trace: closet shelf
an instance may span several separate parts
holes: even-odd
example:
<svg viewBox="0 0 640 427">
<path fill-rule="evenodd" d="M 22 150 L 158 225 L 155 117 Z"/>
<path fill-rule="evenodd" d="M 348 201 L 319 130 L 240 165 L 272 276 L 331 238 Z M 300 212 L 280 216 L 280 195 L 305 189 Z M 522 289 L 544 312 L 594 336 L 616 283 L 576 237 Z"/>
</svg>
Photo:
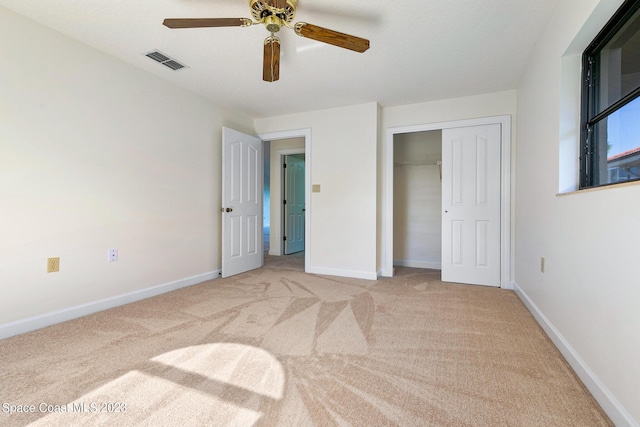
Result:
<svg viewBox="0 0 640 427">
<path fill-rule="evenodd" d="M 441 183 L 442 181 L 442 163 L 441 159 L 436 161 L 426 162 L 402 162 L 394 163 L 394 167 L 413 166 L 438 166 L 439 170 L 440 180 Z"/>
<path fill-rule="evenodd" d="M 440 159 L 436 161 L 426 162 L 400 162 L 394 163 L 394 166 L 441 166 L 442 163 Z"/>
</svg>

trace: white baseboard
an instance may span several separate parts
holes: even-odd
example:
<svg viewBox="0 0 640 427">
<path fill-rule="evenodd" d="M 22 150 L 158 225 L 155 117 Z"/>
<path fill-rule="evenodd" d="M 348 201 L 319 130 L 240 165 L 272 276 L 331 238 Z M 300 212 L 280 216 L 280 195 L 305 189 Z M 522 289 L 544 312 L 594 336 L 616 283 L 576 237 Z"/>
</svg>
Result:
<svg viewBox="0 0 640 427">
<path fill-rule="evenodd" d="M 605 412 L 616 426 L 640 427 L 640 425 L 632 417 L 595 374 L 591 370 L 576 351 L 522 289 L 514 282 L 514 289 L 516 293 L 570 365 Z"/>
<path fill-rule="evenodd" d="M 394 266 L 398 266 L 416 268 L 432 269 L 441 270 L 441 262 L 416 261 L 410 260 L 393 260 Z"/>
<path fill-rule="evenodd" d="M 347 270 L 337 269 L 317 267 L 311 267 L 306 267 L 305 271 L 306 273 L 335 276 L 353 278 L 363 279 L 370 280 L 377 280 L 378 276 L 376 272 L 370 272 Z"/>
<path fill-rule="evenodd" d="M 175 290 L 197 284 L 206 281 L 218 278 L 220 274 L 219 270 L 210 272 L 151 287 L 132 292 L 60 310 L 0 325 L 0 339 L 6 338 L 28 332 L 98 312 L 155 296 Z"/>
</svg>

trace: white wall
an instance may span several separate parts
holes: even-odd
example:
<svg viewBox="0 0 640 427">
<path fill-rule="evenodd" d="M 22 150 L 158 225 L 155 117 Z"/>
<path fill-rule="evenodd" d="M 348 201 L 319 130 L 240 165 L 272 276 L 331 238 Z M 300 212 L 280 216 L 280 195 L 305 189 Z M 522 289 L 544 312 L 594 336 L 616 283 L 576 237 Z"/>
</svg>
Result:
<svg viewBox="0 0 640 427">
<path fill-rule="evenodd" d="M 557 196 L 558 189 L 571 189 L 577 186 L 579 75 L 576 58 L 621 4 L 622 0 L 567 0 L 562 2 L 537 49 L 518 88 L 516 239 L 516 288 L 552 338 L 609 415 L 617 425 L 638 425 L 640 417 L 640 276 L 638 268 L 639 240 L 640 184 Z M 546 258 L 545 273 L 540 270 L 540 257 Z"/>
<path fill-rule="evenodd" d="M 288 138 L 290 139 L 275 140 L 271 141 L 270 159 L 271 169 L 270 179 L 271 183 L 271 197 L 270 214 L 271 218 L 270 225 L 271 234 L 270 239 L 270 247 L 269 254 L 276 255 L 282 255 L 283 251 L 282 238 L 283 232 L 282 227 L 283 223 L 282 214 L 282 189 L 283 185 L 282 180 L 283 176 L 282 165 L 282 153 L 289 154 L 294 152 L 299 153 L 303 153 L 305 149 L 305 138 Z"/>
<path fill-rule="evenodd" d="M 516 90 L 505 91 L 473 96 L 457 98 L 407 105 L 384 108 L 382 118 L 383 128 L 405 126 L 461 120 L 506 115 L 512 115 L 515 120 L 516 108 Z"/>
<path fill-rule="evenodd" d="M 435 163 L 442 159 L 442 131 L 431 131 L 399 134 L 394 137 L 394 213 L 393 217 L 394 237 L 393 253 L 395 265 L 420 268 L 441 268 L 441 209 L 442 187 L 440 175 L 441 167 Z"/>
<path fill-rule="evenodd" d="M 220 214 L 221 126 L 226 125 L 252 133 L 252 120 L 223 111 L 207 101 L 0 7 L 0 250 L 0 326 L 37 316 L 170 283 L 174 285 L 212 278 L 220 267 Z M 46 273 L 46 258 L 60 256 L 60 273 Z M 107 263 L 107 249 L 118 248 L 119 261 Z"/>
<path fill-rule="evenodd" d="M 311 164 L 311 184 L 321 185 L 321 192 L 311 194 L 311 207 L 307 217 L 310 221 L 311 245 L 309 263 L 306 268 L 309 272 L 376 279 L 376 235 L 377 213 L 376 204 L 378 107 L 376 103 L 359 105 L 256 120 L 254 125 L 258 134 L 307 128 L 311 129 L 311 152 L 306 152 L 306 162 Z"/>
</svg>

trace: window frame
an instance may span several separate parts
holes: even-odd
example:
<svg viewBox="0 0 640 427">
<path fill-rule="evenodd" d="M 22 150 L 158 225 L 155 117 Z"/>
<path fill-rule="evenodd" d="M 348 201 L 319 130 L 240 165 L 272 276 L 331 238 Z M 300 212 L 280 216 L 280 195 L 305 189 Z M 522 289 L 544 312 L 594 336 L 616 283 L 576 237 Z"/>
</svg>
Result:
<svg viewBox="0 0 640 427">
<path fill-rule="evenodd" d="M 626 0 L 584 51 L 582 58 L 581 118 L 580 155 L 580 174 L 579 189 L 583 189 L 607 186 L 640 180 L 640 178 L 616 183 L 599 183 L 598 144 L 591 136 L 594 125 L 613 114 L 631 102 L 640 97 L 640 86 L 598 113 L 594 114 L 598 100 L 598 88 L 599 64 L 595 59 L 602 50 L 609 42 L 627 23 L 640 8 L 640 0 Z"/>
</svg>

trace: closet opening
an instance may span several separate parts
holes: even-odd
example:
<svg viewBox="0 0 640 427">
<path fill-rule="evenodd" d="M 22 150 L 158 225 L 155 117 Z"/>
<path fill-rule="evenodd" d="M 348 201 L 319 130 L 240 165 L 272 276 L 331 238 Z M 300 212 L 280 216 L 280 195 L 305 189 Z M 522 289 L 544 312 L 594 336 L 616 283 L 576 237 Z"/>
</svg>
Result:
<svg viewBox="0 0 640 427">
<path fill-rule="evenodd" d="M 442 129 L 398 134 L 393 136 L 393 260 L 393 266 L 441 270 L 442 260 L 442 238 L 441 234 L 442 224 L 441 206 L 442 202 Z"/>
</svg>

